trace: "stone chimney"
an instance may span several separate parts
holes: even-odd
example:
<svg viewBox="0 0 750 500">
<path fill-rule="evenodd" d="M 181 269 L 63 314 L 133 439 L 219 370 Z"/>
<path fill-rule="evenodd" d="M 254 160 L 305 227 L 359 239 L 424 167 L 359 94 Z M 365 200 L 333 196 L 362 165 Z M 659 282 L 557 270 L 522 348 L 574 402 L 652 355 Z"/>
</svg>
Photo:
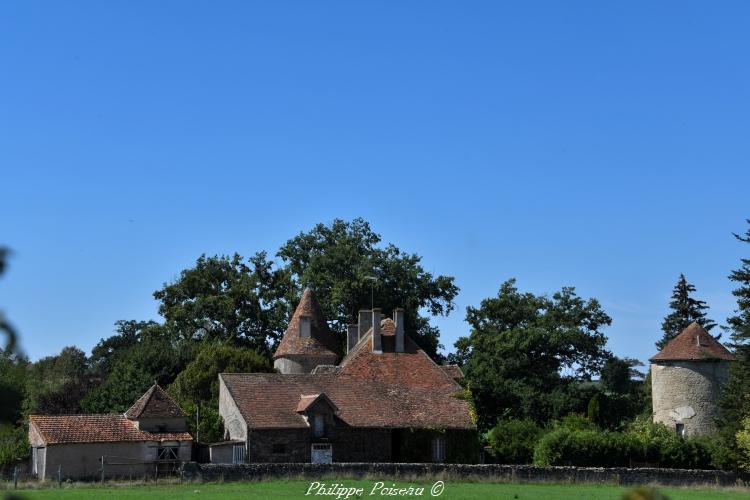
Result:
<svg viewBox="0 0 750 500">
<path fill-rule="evenodd" d="M 355 324 L 356 325 L 347 325 L 347 353 L 350 352 L 357 343 L 359 338 L 359 325 Z"/>
<path fill-rule="evenodd" d="M 404 309 L 400 308 L 395 308 L 393 315 L 393 320 L 396 326 L 395 335 L 395 352 L 404 352 Z"/>
<path fill-rule="evenodd" d="M 372 352 L 377 353 L 382 353 L 382 342 L 380 326 L 381 318 L 381 308 L 374 308 L 372 311 L 372 328 L 373 332 L 372 337 Z"/>
<path fill-rule="evenodd" d="M 372 319 L 371 310 L 359 310 L 358 325 L 358 340 L 362 339 L 365 335 L 372 325 Z"/>
<path fill-rule="evenodd" d="M 309 338 L 311 335 L 311 317 L 303 315 L 299 317 L 299 334 L 300 338 Z"/>
</svg>

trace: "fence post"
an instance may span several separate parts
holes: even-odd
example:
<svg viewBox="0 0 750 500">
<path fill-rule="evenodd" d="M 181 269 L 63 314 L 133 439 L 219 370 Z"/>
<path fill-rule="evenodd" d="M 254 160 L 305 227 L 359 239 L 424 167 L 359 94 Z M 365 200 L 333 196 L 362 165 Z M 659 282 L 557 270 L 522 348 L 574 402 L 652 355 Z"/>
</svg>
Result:
<svg viewBox="0 0 750 500">
<path fill-rule="evenodd" d="M 62 468 L 61 463 L 58 467 L 58 475 L 57 473 L 58 479 L 58 485 L 61 489 L 62 476 L 61 469 Z"/>
<path fill-rule="evenodd" d="M 14 489 L 17 489 L 18 475 L 18 467 L 17 464 L 14 468 L 13 477 Z"/>
<path fill-rule="evenodd" d="M 100 481 L 102 485 L 104 483 L 105 473 L 105 456 L 101 456 L 101 479 Z"/>
</svg>

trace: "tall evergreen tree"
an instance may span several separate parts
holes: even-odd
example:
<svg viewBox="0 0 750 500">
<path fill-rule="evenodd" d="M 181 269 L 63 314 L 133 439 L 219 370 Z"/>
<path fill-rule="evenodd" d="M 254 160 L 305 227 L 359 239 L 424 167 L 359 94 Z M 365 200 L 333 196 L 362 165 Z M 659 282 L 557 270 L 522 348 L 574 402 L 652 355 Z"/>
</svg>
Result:
<svg viewBox="0 0 750 500">
<path fill-rule="evenodd" d="M 707 317 L 706 311 L 708 308 L 705 301 L 697 300 L 689 295 L 697 290 L 696 288 L 686 280 L 685 274 L 680 274 L 678 281 L 673 290 L 672 297 L 670 304 L 671 313 L 665 317 L 662 323 L 663 336 L 656 344 L 657 349 L 661 350 L 672 339 L 693 322 L 697 322 L 709 332 L 717 324 Z"/>
<path fill-rule="evenodd" d="M 737 308 L 734 315 L 727 319 L 728 329 L 731 333 L 731 345 L 737 360 L 732 364 L 728 381 L 723 391 L 720 403 L 723 410 L 723 423 L 726 428 L 735 431 L 739 428 L 741 420 L 750 416 L 750 370 L 750 258 L 742 258 L 740 267 L 730 273 L 729 279 L 739 285 L 732 293 L 737 299 Z M 737 240 L 744 243 L 750 243 L 750 227 L 743 236 L 733 234 Z M 745 221 L 750 225 L 750 218 Z"/>
</svg>

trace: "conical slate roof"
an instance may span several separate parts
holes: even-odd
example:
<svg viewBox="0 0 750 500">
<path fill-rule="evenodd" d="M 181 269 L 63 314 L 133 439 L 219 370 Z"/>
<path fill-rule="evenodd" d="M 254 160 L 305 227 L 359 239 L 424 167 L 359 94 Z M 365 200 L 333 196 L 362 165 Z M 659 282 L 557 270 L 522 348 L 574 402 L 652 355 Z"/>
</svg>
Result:
<svg viewBox="0 0 750 500">
<path fill-rule="evenodd" d="M 283 337 L 272 359 L 292 355 L 312 355 L 316 356 L 327 355 L 341 356 L 339 343 L 326 322 L 319 304 L 310 289 L 306 288 L 303 293 L 299 303 L 290 321 Z M 299 325 L 301 316 L 307 316 L 311 318 L 311 336 L 306 338 L 301 338 L 299 334 Z"/>
<path fill-rule="evenodd" d="M 695 361 L 716 360 L 734 360 L 735 358 L 724 346 L 715 339 L 697 322 L 693 322 L 678 335 L 674 338 L 657 354 L 651 358 L 651 361 L 674 361 L 691 360 Z"/>
<path fill-rule="evenodd" d="M 145 393 L 126 411 L 125 416 L 129 419 L 170 417 L 170 418 L 187 416 L 180 406 L 157 384 L 155 384 Z"/>
</svg>

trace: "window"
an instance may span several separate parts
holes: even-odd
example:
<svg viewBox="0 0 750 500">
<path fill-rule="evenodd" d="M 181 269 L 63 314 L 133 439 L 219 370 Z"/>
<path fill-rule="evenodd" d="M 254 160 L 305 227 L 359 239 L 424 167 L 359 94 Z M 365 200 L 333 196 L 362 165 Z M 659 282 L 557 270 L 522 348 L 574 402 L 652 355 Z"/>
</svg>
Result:
<svg viewBox="0 0 750 500">
<path fill-rule="evenodd" d="M 273 445 L 273 453 L 277 454 L 281 454 L 285 453 L 285 445 L 282 443 L 278 443 Z"/>
<path fill-rule="evenodd" d="M 441 437 L 437 437 L 433 439 L 432 445 L 433 457 L 433 462 L 441 463 L 445 461 L 446 452 L 445 445 L 445 439 Z"/>
<path fill-rule="evenodd" d="M 163 461 L 172 460 L 178 460 L 179 453 L 178 455 L 179 447 L 159 447 L 157 451 L 157 460 Z"/>
<path fill-rule="evenodd" d="M 234 445 L 232 450 L 233 454 L 232 463 L 237 464 L 245 463 L 247 455 L 246 450 L 244 443 L 239 445 Z"/>
<path fill-rule="evenodd" d="M 320 414 L 315 414 L 313 418 L 313 433 L 315 437 L 321 437 L 325 435 L 325 422 L 324 415 Z"/>
<path fill-rule="evenodd" d="M 676 432 L 677 436 L 681 439 L 685 437 L 685 429 L 684 424 L 680 423 L 676 423 Z"/>
</svg>

